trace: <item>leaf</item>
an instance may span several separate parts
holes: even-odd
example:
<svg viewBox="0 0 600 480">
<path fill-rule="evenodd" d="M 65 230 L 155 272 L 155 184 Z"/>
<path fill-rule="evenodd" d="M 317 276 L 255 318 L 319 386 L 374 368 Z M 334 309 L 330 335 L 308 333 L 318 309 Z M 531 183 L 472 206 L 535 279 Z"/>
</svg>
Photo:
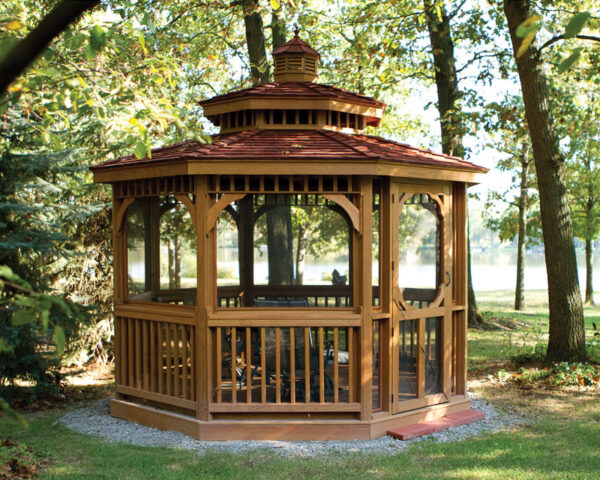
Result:
<svg viewBox="0 0 600 480">
<path fill-rule="evenodd" d="M 536 32 L 541 28 L 542 24 L 540 23 L 543 18 L 539 15 L 533 15 L 527 19 L 517 27 L 516 34 L 518 37 L 522 38 L 526 37 L 532 33 L 530 32 Z"/>
<path fill-rule="evenodd" d="M 22 23 L 17 20 L 12 20 L 5 25 L 5 28 L 9 30 L 16 30 L 22 27 Z"/>
<path fill-rule="evenodd" d="M 517 52 L 516 56 L 519 58 L 523 55 L 524 55 L 527 50 L 531 44 L 535 37 L 535 36 L 536 31 L 532 32 L 524 38 Z"/>
<path fill-rule="evenodd" d="M 65 334 L 63 328 L 55 324 L 53 331 L 53 340 L 56 346 L 58 355 L 62 355 L 64 351 L 66 341 L 65 340 Z"/>
<path fill-rule="evenodd" d="M 135 147 L 134 154 L 135 155 L 137 159 L 141 159 L 145 157 L 146 156 L 147 148 L 144 142 L 138 142 Z"/>
<path fill-rule="evenodd" d="M 565 28 L 565 32 L 563 36 L 566 39 L 571 38 L 579 34 L 589 20 L 592 15 L 588 12 L 581 12 L 576 14 L 570 19 Z"/>
<path fill-rule="evenodd" d="M 279 0 L 270 0 L 270 3 L 273 10 L 279 10 L 281 6 Z"/>
<path fill-rule="evenodd" d="M 558 67 L 558 73 L 561 74 L 565 72 L 571 68 L 573 64 L 577 61 L 580 56 L 583 49 L 582 47 L 572 50 L 572 54 L 563 60 L 562 60 Z"/>
<path fill-rule="evenodd" d="M 85 57 L 87 61 L 90 61 L 94 59 L 96 55 L 97 52 L 91 47 L 89 43 L 85 46 Z"/>
<path fill-rule="evenodd" d="M 96 25 L 91 29 L 89 39 L 89 44 L 93 52 L 98 53 L 105 46 L 106 40 L 106 36 L 104 31 L 101 26 Z"/>
<path fill-rule="evenodd" d="M 29 310 L 21 309 L 14 312 L 12 316 L 12 322 L 11 322 L 13 326 L 22 326 L 34 322 L 36 318 L 34 314 Z"/>
</svg>

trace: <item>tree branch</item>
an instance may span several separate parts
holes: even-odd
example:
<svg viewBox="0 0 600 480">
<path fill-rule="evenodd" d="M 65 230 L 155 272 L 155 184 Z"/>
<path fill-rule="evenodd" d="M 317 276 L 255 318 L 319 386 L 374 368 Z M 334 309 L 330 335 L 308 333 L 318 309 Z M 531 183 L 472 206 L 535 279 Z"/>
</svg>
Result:
<svg viewBox="0 0 600 480">
<path fill-rule="evenodd" d="M 101 0 L 63 0 L 24 38 L 18 42 L 0 63 L 0 95 L 4 92 L 7 88 L 37 57 L 51 42 L 83 13 L 99 4 Z"/>
<path fill-rule="evenodd" d="M 539 51 L 541 51 L 545 48 L 546 48 L 559 41 L 565 39 L 563 34 L 562 34 L 552 38 L 543 44 L 539 49 Z M 587 35 L 576 35 L 573 38 L 598 42 L 600 42 L 600 37 Z"/>
</svg>

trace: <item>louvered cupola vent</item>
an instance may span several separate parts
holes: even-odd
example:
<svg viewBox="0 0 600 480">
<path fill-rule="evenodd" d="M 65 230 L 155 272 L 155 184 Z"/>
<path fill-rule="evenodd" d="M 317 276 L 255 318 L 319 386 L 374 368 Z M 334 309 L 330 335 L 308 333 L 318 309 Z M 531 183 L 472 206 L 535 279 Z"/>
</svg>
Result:
<svg viewBox="0 0 600 480">
<path fill-rule="evenodd" d="M 318 76 L 317 68 L 320 55 L 305 42 L 299 38 L 299 31 L 296 27 L 294 38 L 275 50 L 273 52 L 275 67 L 274 77 L 276 82 L 314 82 Z"/>
</svg>

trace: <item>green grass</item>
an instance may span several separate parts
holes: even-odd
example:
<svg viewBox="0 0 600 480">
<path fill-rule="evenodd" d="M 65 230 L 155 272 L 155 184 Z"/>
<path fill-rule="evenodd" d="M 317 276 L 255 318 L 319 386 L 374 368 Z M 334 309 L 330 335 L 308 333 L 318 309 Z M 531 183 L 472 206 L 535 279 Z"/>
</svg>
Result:
<svg viewBox="0 0 600 480">
<path fill-rule="evenodd" d="M 469 367 L 471 372 L 484 371 L 495 368 L 498 364 L 506 361 L 509 357 L 525 351 L 531 351 L 537 343 L 548 343 L 548 304 L 547 291 L 539 291 L 526 291 L 525 298 L 526 307 L 520 311 L 514 310 L 514 292 L 510 291 L 478 292 L 476 296 L 480 309 L 489 318 L 509 320 L 515 321 L 521 326 L 515 329 L 499 330 L 469 330 Z M 591 338 L 593 334 L 592 321 L 600 326 L 600 306 L 586 306 L 584 310 L 586 338 Z"/>
<path fill-rule="evenodd" d="M 506 292 L 485 292 L 478 295 L 482 309 L 519 321 L 522 327 L 508 331 L 469 331 L 469 347 L 472 360 L 471 385 L 478 393 L 496 404 L 526 416 L 527 423 L 513 431 L 484 435 L 461 442 L 438 444 L 428 440 L 412 446 L 405 451 L 394 455 L 339 454 L 314 458 L 282 458 L 270 449 L 238 454 L 209 451 L 202 453 L 166 448 L 151 448 L 109 443 L 99 438 L 77 434 L 55 422 L 62 412 L 51 410 L 29 415 L 30 428 L 24 430 L 12 419 L 2 418 L 0 422 L 0 440 L 8 436 L 28 445 L 49 462 L 38 475 L 40 479 L 77 479 L 81 478 L 120 479 L 137 479 L 242 478 L 246 479 L 325 478 L 361 479 L 366 478 L 461 479 L 596 479 L 600 468 L 600 392 L 571 389 L 547 391 L 525 390 L 486 381 L 487 374 L 506 362 L 507 355 L 545 339 L 547 328 L 547 313 L 544 293 L 527 291 L 529 306 L 524 312 L 516 313 L 510 307 L 512 299 Z M 600 309 L 586 309 L 586 323 L 590 335 L 592 318 L 599 318 Z"/>
</svg>

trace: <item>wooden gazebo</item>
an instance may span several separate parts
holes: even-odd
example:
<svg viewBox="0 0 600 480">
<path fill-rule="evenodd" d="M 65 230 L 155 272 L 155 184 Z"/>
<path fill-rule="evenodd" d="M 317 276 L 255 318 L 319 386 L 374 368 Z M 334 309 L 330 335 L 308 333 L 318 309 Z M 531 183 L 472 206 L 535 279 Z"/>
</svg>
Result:
<svg viewBox="0 0 600 480">
<path fill-rule="evenodd" d="M 486 170 L 463 160 L 365 134 L 367 126 L 377 127 L 386 106 L 381 101 L 316 82 L 319 54 L 297 36 L 274 52 L 275 82 L 229 93 L 201 102 L 206 117 L 221 129 L 209 145 L 193 140 L 153 150 L 151 156 L 140 159 L 130 156 L 92 167 L 95 181 L 113 185 L 114 290 L 116 393 L 110 408 L 114 416 L 208 440 L 257 439 L 368 439 L 383 435 L 387 430 L 471 408 L 466 391 L 466 187 L 477 182 Z M 299 250 L 309 263 L 331 249 L 345 252 L 333 261 L 315 261 L 310 274 L 300 275 Z M 312 224 L 311 231 L 294 245 L 292 233 L 300 239 L 301 219 Z M 317 242 L 311 254 L 303 242 Z"/>
</svg>

